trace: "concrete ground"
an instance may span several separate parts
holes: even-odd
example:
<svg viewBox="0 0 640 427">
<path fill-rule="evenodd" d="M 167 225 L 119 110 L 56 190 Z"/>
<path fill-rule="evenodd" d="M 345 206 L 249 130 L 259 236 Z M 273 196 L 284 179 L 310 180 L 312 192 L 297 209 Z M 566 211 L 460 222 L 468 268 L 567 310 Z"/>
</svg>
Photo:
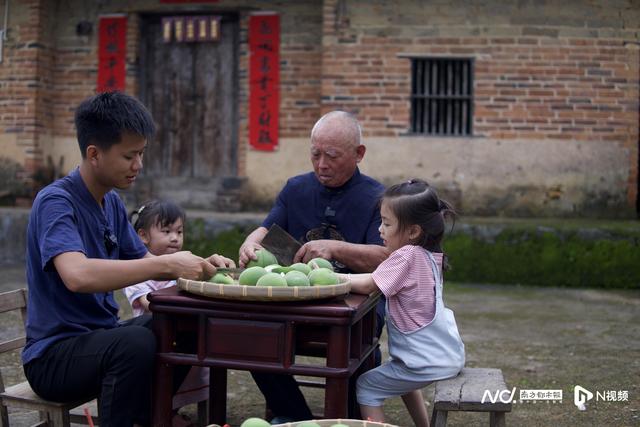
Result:
<svg viewBox="0 0 640 427">
<path fill-rule="evenodd" d="M 522 389 L 563 390 L 563 400 L 552 403 L 527 403 L 519 401 L 507 417 L 507 424 L 519 426 L 640 426 L 640 291 L 604 291 L 589 289 L 567 289 L 446 283 L 445 288 L 445 301 L 454 311 L 466 349 L 468 367 L 501 367 L 509 388 L 516 387 L 516 401 Z M 231 426 L 238 426 L 246 417 L 263 415 L 264 401 L 247 373 L 232 370 L 229 375 L 228 421 Z M 23 266 L 0 266 L 0 292 L 25 286 Z M 24 380 L 18 353 L 0 357 L 0 369 L 7 385 Z M 384 404 L 388 422 L 401 426 L 412 425 L 400 399 L 391 399 Z M 451 413 L 448 426 L 473 426 L 488 425 L 488 415 L 476 413 Z M 586 411 L 579 411 L 573 402 L 573 389 L 576 384 L 594 392 L 594 399 L 588 402 Z M 11 426 L 27 426 L 35 422 L 37 414 L 11 411 Z M 19 330 L 18 318 L 1 318 L 0 341 Z M 322 397 L 318 391 L 304 391 L 315 412 L 321 407 Z M 422 391 L 429 405 L 433 397 L 433 385 Z M 191 416 L 195 411 L 192 406 L 184 411 Z"/>
</svg>

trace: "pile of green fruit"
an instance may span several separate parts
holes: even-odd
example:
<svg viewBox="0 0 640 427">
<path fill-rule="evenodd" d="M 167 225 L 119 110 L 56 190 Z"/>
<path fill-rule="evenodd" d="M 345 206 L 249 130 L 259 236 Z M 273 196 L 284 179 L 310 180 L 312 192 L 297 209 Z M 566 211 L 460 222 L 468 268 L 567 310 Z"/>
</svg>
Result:
<svg viewBox="0 0 640 427">
<path fill-rule="evenodd" d="M 321 258 L 316 258 L 306 263 L 296 263 L 289 266 L 278 265 L 275 256 L 265 249 L 256 250 L 257 260 L 253 260 L 247 264 L 247 268 L 240 274 L 238 281 L 239 285 L 252 286 L 316 286 L 333 285 L 339 283 L 338 275 L 333 271 L 333 267 L 329 261 Z M 217 273 L 210 281 L 214 283 L 235 284 L 234 279 L 228 275 Z"/>
</svg>

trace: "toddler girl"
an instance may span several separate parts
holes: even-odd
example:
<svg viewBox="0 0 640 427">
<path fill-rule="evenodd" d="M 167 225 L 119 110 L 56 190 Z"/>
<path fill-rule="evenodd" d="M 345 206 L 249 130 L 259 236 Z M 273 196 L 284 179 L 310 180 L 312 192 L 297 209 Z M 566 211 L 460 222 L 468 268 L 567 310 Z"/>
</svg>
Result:
<svg viewBox="0 0 640 427">
<path fill-rule="evenodd" d="M 422 180 L 414 179 L 388 188 L 382 197 L 381 208 L 382 221 L 379 231 L 385 245 L 392 253 L 372 274 L 351 274 L 352 291 L 360 293 L 370 293 L 378 289 L 387 297 L 386 308 L 390 359 L 380 366 L 360 376 L 357 383 L 357 398 L 364 419 L 384 422 L 382 406 L 384 399 L 395 396 L 401 396 L 416 426 L 422 427 L 430 425 L 421 390 L 431 382 L 456 376 L 464 366 L 465 357 L 463 344 L 458 332 L 453 312 L 445 307 L 442 298 L 442 270 L 445 262 L 441 244 L 445 228 L 444 214 L 454 214 L 448 203 L 439 199 L 435 189 Z"/>
<path fill-rule="evenodd" d="M 184 234 L 185 211 L 173 202 L 161 200 L 154 200 L 144 205 L 131 214 L 130 219 L 135 230 L 152 255 L 159 255 L 175 253 L 182 249 Z M 209 373 L 208 368 L 192 367 L 177 391 L 173 399 L 173 408 L 176 409 L 190 403 L 199 402 L 208 398 Z M 166 281 L 150 280 L 124 288 L 124 292 L 132 307 L 134 316 L 139 316 L 149 312 L 149 302 L 146 295 L 153 291 L 176 285 L 176 280 Z M 172 423 L 174 427 L 189 425 L 188 421 L 176 413 Z"/>
</svg>

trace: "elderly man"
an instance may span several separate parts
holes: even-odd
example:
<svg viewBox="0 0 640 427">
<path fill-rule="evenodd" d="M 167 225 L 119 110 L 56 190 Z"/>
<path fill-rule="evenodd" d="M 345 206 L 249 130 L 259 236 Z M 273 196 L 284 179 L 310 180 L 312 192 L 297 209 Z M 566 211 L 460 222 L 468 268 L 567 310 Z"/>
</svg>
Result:
<svg viewBox="0 0 640 427">
<path fill-rule="evenodd" d="M 262 225 L 251 233 L 240 248 L 239 260 L 242 267 L 255 257 L 255 253 L 270 226 L 275 222 L 304 244 L 295 256 L 294 262 L 306 262 L 315 257 L 321 257 L 332 261 L 338 272 L 372 272 L 388 255 L 379 234 L 380 218 L 378 200 L 384 189 L 380 183 L 360 173 L 357 165 L 363 158 L 367 148 L 361 144 L 361 128 L 354 115 L 341 111 L 333 111 L 322 116 L 313 127 L 311 134 L 311 160 L 314 171 L 289 179 L 277 198 L 274 206 Z M 276 416 L 275 421 L 311 419 L 312 415 L 295 381 L 292 376 L 260 373 L 252 373 L 270 408 Z M 384 302 L 378 306 L 378 336 L 384 323 Z"/>
</svg>

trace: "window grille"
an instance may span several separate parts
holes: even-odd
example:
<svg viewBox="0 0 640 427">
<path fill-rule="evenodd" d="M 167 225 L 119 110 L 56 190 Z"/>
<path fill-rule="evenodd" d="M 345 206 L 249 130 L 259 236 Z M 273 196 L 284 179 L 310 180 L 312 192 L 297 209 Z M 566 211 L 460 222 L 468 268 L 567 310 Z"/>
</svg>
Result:
<svg viewBox="0 0 640 427">
<path fill-rule="evenodd" d="M 420 134 L 433 135 L 459 136 L 472 135 L 473 111 L 473 60 L 465 58 L 411 58 L 412 64 L 411 115 L 411 132 Z"/>
</svg>

